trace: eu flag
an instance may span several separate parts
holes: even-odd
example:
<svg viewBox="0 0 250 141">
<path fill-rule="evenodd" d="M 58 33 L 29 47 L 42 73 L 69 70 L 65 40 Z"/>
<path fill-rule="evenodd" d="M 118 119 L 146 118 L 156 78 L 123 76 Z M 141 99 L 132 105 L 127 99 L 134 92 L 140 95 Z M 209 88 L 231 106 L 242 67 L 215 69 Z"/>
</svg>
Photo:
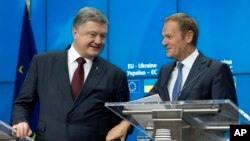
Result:
<svg viewBox="0 0 250 141">
<path fill-rule="evenodd" d="M 27 6 L 25 6 L 24 11 L 22 27 L 21 33 L 20 44 L 18 60 L 16 73 L 16 77 L 14 93 L 13 100 L 15 100 L 19 93 L 21 87 L 26 75 L 29 68 L 30 62 L 31 61 L 33 56 L 37 53 L 35 44 L 33 34 L 29 17 L 29 12 L 28 14 Z M 35 110 L 39 109 L 37 108 L 36 108 L 33 110 L 33 116 L 31 120 L 32 120 L 30 125 L 32 130 L 34 131 L 35 127 L 35 122 L 37 118 L 38 112 L 34 111 Z M 35 118 L 34 120 L 34 116 L 36 116 Z"/>
</svg>

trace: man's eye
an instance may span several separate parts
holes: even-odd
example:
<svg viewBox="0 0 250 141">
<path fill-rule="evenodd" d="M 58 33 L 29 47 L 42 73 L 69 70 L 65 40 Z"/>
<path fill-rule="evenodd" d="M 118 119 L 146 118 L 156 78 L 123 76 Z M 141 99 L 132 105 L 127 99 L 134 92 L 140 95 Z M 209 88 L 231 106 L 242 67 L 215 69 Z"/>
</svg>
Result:
<svg viewBox="0 0 250 141">
<path fill-rule="evenodd" d="M 171 39 L 173 39 L 174 36 L 170 35 L 167 35 L 166 38 Z"/>
<path fill-rule="evenodd" d="M 91 34 L 87 34 L 91 37 L 95 37 L 97 35 L 93 33 L 89 33 Z"/>
<path fill-rule="evenodd" d="M 106 35 L 101 35 L 101 38 L 105 39 L 106 37 Z"/>
</svg>

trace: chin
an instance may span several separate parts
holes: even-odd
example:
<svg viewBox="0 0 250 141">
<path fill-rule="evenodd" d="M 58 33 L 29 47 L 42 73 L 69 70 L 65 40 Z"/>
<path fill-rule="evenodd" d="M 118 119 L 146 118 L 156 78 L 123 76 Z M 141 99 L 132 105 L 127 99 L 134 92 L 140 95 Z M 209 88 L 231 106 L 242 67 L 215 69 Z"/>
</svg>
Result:
<svg viewBox="0 0 250 141">
<path fill-rule="evenodd" d="M 98 56 L 100 53 L 100 52 L 96 53 L 93 53 L 89 54 L 89 56 L 94 57 Z"/>
<path fill-rule="evenodd" d="M 166 54 L 167 57 L 171 58 L 171 55 L 170 54 Z"/>
</svg>

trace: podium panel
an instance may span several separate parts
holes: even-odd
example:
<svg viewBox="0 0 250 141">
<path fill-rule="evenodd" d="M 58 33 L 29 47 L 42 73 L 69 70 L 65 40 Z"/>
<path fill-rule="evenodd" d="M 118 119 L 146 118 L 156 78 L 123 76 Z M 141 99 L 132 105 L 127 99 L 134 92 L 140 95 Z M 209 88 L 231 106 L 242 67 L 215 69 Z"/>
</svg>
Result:
<svg viewBox="0 0 250 141">
<path fill-rule="evenodd" d="M 159 141 L 167 140 L 178 141 L 220 141 L 227 140 L 227 138 L 224 134 L 229 131 L 231 125 L 250 124 L 250 118 L 245 112 L 240 109 L 233 103 L 229 100 L 191 100 L 187 101 L 178 101 L 174 103 L 170 102 L 137 102 L 139 101 L 131 102 L 117 102 L 105 103 L 106 107 L 122 118 L 128 121 L 136 128 L 148 135 L 152 140 Z"/>
</svg>

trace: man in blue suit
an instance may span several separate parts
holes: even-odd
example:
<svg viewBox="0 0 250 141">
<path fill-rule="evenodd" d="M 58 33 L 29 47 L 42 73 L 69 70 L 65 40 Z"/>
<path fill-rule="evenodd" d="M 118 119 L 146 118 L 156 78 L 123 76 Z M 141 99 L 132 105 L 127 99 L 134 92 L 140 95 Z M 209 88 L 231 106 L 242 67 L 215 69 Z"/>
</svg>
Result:
<svg viewBox="0 0 250 141">
<path fill-rule="evenodd" d="M 59 52 L 54 52 L 41 54 L 34 57 L 19 95 L 14 103 L 12 119 L 13 119 L 13 129 L 16 133 L 16 137 L 23 138 L 32 134 L 28 124 L 30 112 L 32 111 L 32 107 L 36 100 L 39 100 L 40 106 L 39 120 L 36 132 L 36 140 L 43 141 L 99 141 L 119 139 L 125 141 L 129 123 L 117 117 L 109 110 L 104 106 L 105 102 L 124 102 L 129 100 L 129 93 L 126 75 L 123 71 L 98 56 L 103 49 L 105 42 L 108 26 L 108 22 L 105 16 L 96 9 L 87 7 L 80 10 L 74 20 L 72 33 L 73 33 L 74 40 L 67 50 Z M 79 70 L 83 76 L 81 77 L 75 77 L 75 70 Z M 72 84 L 74 81 L 80 81 L 80 87 Z M 77 62 L 79 57 L 81 61 L 83 64 Z M 78 87 L 81 89 L 74 89 Z M 77 67 L 82 68 L 81 70 Z"/>
<path fill-rule="evenodd" d="M 170 16 L 166 18 L 164 26 L 162 32 L 163 39 L 162 43 L 166 48 L 166 55 L 167 57 L 175 59 L 175 62 L 166 65 L 161 68 L 158 78 L 157 82 L 151 90 L 149 95 L 153 94 L 158 93 L 164 101 L 189 100 L 200 100 L 223 99 L 229 99 L 237 105 L 237 100 L 235 87 L 231 71 L 228 65 L 221 62 L 210 59 L 206 57 L 200 52 L 197 50 L 196 46 L 198 38 L 198 28 L 197 24 L 195 20 L 189 16 L 183 13 L 178 13 Z M 177 65 L 180 63 L 183 65 L 181 72 L 182 78 L 180 82 L 180 88 L 177 92 L 177 97 L 172 93 L 176 92 L 175 83 L 177 79 L 178 73 Z"/>
</svg>

